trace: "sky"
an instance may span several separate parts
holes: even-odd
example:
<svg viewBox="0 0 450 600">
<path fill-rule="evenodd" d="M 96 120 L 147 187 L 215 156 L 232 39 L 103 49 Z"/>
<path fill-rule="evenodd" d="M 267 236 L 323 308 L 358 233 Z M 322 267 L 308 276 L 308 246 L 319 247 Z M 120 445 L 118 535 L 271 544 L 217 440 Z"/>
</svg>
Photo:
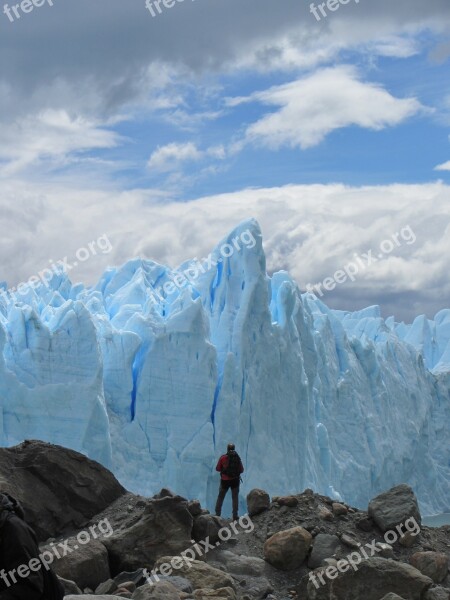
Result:
<svg viewBox="0 0 450 600">
<path fill-rule="evenodd" d="M 93 284 L 108 265 L 119 265 L 137 255 L 175 267 L 187 258 L 205 256 L 241 221 L 254 217 L 261 225 L 269 273 L 286 268 L 302 290 L 331 276 L 357 257 L 373 253 L 378 259 L 360 268 L 356 277 L 324 293 L 323 299 L 331 307 L 350 311 L 379 303 L 384 315 L 408 321 L 425 312 L 431 319 L 437 311 L 450 306 L 450 286 L 447 264 L 450 248 L 450 9 L 449 0 L 351 0 L 346 4 L 331 3 L 335 11 L 303 0 L 167 0 L 165 4 L 143 0 L 38 0 L 30 13 L 13 3 L 0 6 L 0 278 L 13 286 L 106 234 L 113 250 L 89 258 L 70 273 L 73 280 Z M 399 242 L 391 252 L 380 252 L 380 247 L 396 235 Z M 406 241 L 401 231 L 415 234 Z"/>
</svg>

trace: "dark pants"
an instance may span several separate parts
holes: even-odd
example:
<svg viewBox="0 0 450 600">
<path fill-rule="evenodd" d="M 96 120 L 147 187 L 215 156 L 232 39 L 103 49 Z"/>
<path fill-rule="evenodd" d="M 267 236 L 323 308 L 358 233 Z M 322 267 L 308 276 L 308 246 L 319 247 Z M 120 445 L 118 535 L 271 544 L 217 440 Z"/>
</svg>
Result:
<svg viewBox="0 0 450 600">
<path fill-rule="evenodd" d="M 240 483 L 240 479 L 226 480 L 222 479 L 220 485 L 219 492 L 216 504 L 216 515 L 221 516 L 222 507 L 224 499 L 229 489 L 231 489 L 232 495 L 232 501 L 233 519 L 237 520 L 238 516 L 239 490 Z"/>
</svg>

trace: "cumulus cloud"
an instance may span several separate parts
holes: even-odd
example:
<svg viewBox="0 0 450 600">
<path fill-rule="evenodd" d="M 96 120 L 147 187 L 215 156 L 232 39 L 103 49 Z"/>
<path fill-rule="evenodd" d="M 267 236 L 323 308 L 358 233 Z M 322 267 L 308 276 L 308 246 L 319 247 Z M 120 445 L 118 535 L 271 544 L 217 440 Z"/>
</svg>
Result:
<svg viewBox="0 0 450 600">
<path fill-rule="evenodd" d="M 435 169 L 437 171 L 450 171 L 450 161 L 448 161 L 444 163 L 436 166 Z"/>
<path fill-rule="evenodd" d="M 53 161 L 60 165 L 64 163 L 69 154 L 95 149 L 115 147 L 120 139 L 116 133 L 105 128 L 98 123 L 80 116 L 71 117 L 66 111 L 60 111 L 46 110 L 32 117 L 28 116 L 2 127 L 0 131 L 0 160 L 3 164 L 1 171 L 3 175 L 11 175 L 26 167 L 36 163 L 43 159 Z"/>
<path fill-rule="evenodd" d="M 380 86 L 374 83 L 361 81 L 355 67 L 346 65 L 321 70 L 307 77 L 280 86 L 276 86 L 262 92 L 257 92 L 246 98 L 236 98 L 229 101 L 231 106 L 250 101 L 256 101 L 265 105 L 278 107 L 279 109 L 266 115 L 248 127 L 246 134 L 247 140 L 275 149 L 285 146 L 307 148 L 317 145 L 330 133 L 337 129 L 354 125 L 373 130 L 379 130 L 389 126 L 394 126 L 426 109 L 414 98 L 396 98 Z"/>
<path fill-rule="evenodd" d="M 255 217 L 262 227 L 269 271 L 287 269 L 303 291 L 308 283 L 314 284 L 322 281 L 368 250 L 377 256 L 382 243 L 409 226 L 416 236 L 415 244 L 404 242 L 368 268 L 360 271 L 355 282 L 346 282 L 324 296 L 324 301 L 335 308 L 359 309 L 372 304 L 381 304 L 385 315 L 392 313 L 407 320 L 422 312 L 431 316 L 447 305 L 450 292 L 447 258 L 450 252 L 450 187 L 441 183 L 417 185 L 394 185 L 351 188 L 343 185 L 287 186 L 263 189 L 246 189 L 234 193 L 212 196 L 181 203 L 161 199 L 159 193 L 139 190 L 120 192 L 79 189 L 69 190 L 54 184 L 29 185 L 16 183 L 2 196 L 0 224 L 4 234 L 0 242 L 0 252 L 4 259 L 0 278 L 14 284 L 24 281 L 47 265 L 50 259 L 57 260 L 65 256 L 73 257 L 77 249 L 106 233 L 113 246 L 111 254 L 94 256 L 71 272 L 72 279 L 93 283 L 108 264 L 120 264 L 137 255 L 175 267 L 188 258 L 207 256 L 211 249 L 243 219 Z"/>
<path fill-rule="evenodd" d="M 204 151 L 198 149 L 196 145 L 192 142 L 184 143 L 171 143 L 156 149 L 152 154 L 148 162 L 148 168 L 161 172 L 177 171 L 184 163 L 193 162 L 197 162 L 206 157 L 211 157 L 222 160 L 226 157 L 225 148 L 222 145 L 211 147 Z"/>
</svg>

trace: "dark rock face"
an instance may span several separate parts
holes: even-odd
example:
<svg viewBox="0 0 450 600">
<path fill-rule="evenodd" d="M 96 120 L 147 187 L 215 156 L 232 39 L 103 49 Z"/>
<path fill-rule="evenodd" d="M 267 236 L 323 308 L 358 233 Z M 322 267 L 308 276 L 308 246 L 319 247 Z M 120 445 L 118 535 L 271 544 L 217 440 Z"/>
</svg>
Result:
<svg viewBox="0 0 450 600">
<path fill-rule="evenodd" d="M 26 519 L 41 540 L 45 540 L 71 530 L 79 529 L 91 518 L 109 505 L 126 491 L 109 471 L 98 463 L 77 452 L 58 446 L 39 441 L 27 441 L 17 446 L 9 448 L 0 448 L 0 482 L 1 490 L 9 493 L 18 499 L 24 507 Z"/>
<path fill-rule="evenodd" d="M 193 519 L 189 511 L 187 501 L 179 496 L 165 496 L 161 498 L 149 500 L 147 505 L 137 522 L 120 530 L 115 530 L 113 535 L 104 541 L 109 554 L 111 569 L 114 574 L 124 571 L 131 571 L 139 568 L 152 566 L 158 558 L 164 555 L 176 555 L 192 545 L 191 538 Z"/>
<path fill-rule="evenodd" d="M 413 491 L 407 484 L 401 484 L 375 497 L 369 504 L 368 512 L 380 529 L 384 532 L 395 529 L 397 525 L 403 524 L 409 519 L 414 518 L 419 526 L 421 525 L 421 517 L 417 500 Z"/>
</svg>

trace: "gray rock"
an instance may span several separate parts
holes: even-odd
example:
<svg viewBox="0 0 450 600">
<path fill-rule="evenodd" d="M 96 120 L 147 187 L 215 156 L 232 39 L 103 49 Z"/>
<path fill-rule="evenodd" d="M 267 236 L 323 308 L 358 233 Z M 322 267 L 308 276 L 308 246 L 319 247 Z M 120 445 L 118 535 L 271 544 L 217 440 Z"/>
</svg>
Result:
<svg viewBox="0 0 450 600">
<path fill-rule="evenodd" d="M 340 539 L 342 543 L 351 548 L 357 549 L 361 546 L 360 545 L 354 538 L 349 535 L 345 533 L 343 534 L 342 534 Z"/>
<path fill-rule="evenodd" d="M 140 568 L 134 571 L 125 571 L 118 574 L 113 579 L 117 586 L 128 581 L 132 581 L 137 587 L 145 583 L 146 581 L 143 568 Z"/>
<path fill-rule="evenodd" d="M 316 568 L 322 565 L 323 561 L 328 558 L 331 558 L 336 552 L 340 545 L 340 541 L 338 537 L 334 535 L 322 534 L 318 534 L 314 539 L 312 551 L 308 561 L 308 567 L 312 569 Z"/>
<path fill-rule="evenodd" d="M 153 497 L 153 499 L 160 499 L 170 497 L 174 497 L 177 495 L 169 489 L 167 488 L 162 488 L 159 493 L 155 494 Z"/>
<path fill-rule="evenodd" d="M 356 524 L 359 529 L 365 532 L 370 532 L 372 531 L 374 527 L 374 523 L 372 519 L 371 518 L 366 516 L 362 516 L 357 518 Z"/>
<path fill-rule="evenodd" d="M 116 572 L 136 569 L 144 565 L 151 565 L 162 555 L 177 555 L 192 545 L 191 538 L 193 519 L 188 510 L 187 501 L 179 496 L 166 495 L 161 498 L 150 500 L 138 520 L 118 531 L 104 541 L 108 551 L 112 570 Z"/>
<path fill-rule="evenodd" d="M 107 579 L 109 580 L 103 582 L 97 586 L 95 590 L 95 594 L 100 595 L 107 594 L 111 594 L 115 591 L 116 591 L 119 586 L 116 584 L 114 580 L 110 579 Z"/>
<path fill-rule="evenodd" d="M 77 585 L 74 581 L 68 580 L 61 577 L 58 577 L 64 588 L 65 594 L 66 595 L 72 594 L 73 595 L 81 595 L 82 591 Z"/>
<path fill-rule="evenodd" d="M 259 489 L 252 489 L 247 496 L 247 501 L 248 513 L 250 517 L 254 516 L 270 508 L 270 498 L 268 493 L 263 490 Z"/>
<path fill-rule="evenodd" d="M 128 581 L 121 584 L 120 585 L 120 589 L 122 589 L 130 591 L 132 593 L 136 590 L 136 586 L 133 581 Z"/>
<path fill-rule="evenodd" d="M 389 544 L 380 542 L 376 542 L 376 547 L 380 550 L 377 554 L 377 556 L 384 558 L 394 558 L 394 554 L 393 547 Z"/>
<path fill-rule="evenodd" d="M 215 557 L 215 562 L 221 565 L 228 572 L 234 576 L 239 575 L 254 577 L 258 577 L 263 575 L 266 569 L 266 562 L 260 558 L 238 555 L 230 551 L 219 551 Z"/>
<path fill-rule="evenodd" d="M 75 582 L 81 589 L 88 588 L 95 590 L 101 583 L 110 579 L 110 575 L 108 555 L 107 551 L 103 543 L 98 540 L 91 539 L 88 544 L 74 548 L 78 545 L 76 538 L 68 538 L 68 547 L 72 549 L 70 553 L 53 562 L 52 567 L 56 574 L 61 577 Z M 40 551 L 45 551 L 48 547 L 43 546 Z"/>
<path fill-rule="evenodd" d="M 193 500 L 188 502 L 188 509 L 190 513 L 194 518 L 202 514 L 202 508 L 200 502 L 197 500 Z"/>
<path fill-rule="evenodd" d="M 193 593 L 193 587 L 189 580 L 183 577 L 179 576 L 160 576 L 160 580 L 172 584 L 178 591 L 186 593 Z"/>
<path fill-rule="evenodd" d="M 401 484 L 379 495 L 370 502 L 368 510 L 369 515 L 383 532 L 394 530 L 397 525 L 404 524 L 410 519 L 414 518 L 418 525 L 421 526 L 421 517 L 416 497 L 412 489 L 407 484 Z"/>
<path fill-rule="evenodd" d="M 424 600 L 450 600 L 450 590 L 439 586 L 437 586 L 427 591 L 424 597 Z"/>
<path fill-rule="evenodd" d="M 334 558 L 327 558 L 323 560 L 323 566 L 332 566 L 336 567 L 338 562 L 338 560 Z"/>
<path fill-rule="evenodd" d="M 419 541 L 420 537 L 420 534 L 414 535 L 410 532 L 406 532 L 403 536 L 402 534 L 398 540 L 398 543 L 402 546 L 407 548 L 411 548 L 415 543 Z"/>
<path fill-rule="evenodd" d="M 422 573 L 432 579 L 436 583 L 442 583 L 447 576 L 449 567 L 449 560 L 446 554 L 434 552 L 417 552 L 410 557 L 410 563 Z"/>
<path fill-rule="evenodd" d="M 343 573 L 336 570 L 330 571 L 331 567 L 327 568 L 328 578 L 324 575 L 325 570 L 322 568 L 312 573 L 316 580 L 309 580 L 306 586 L 308 600 L 327 600 L 331 597 L 336 600 L 378 600 L 388 593 L 394 593 L 409 600 L 421 600 L 425 591 L 429 589 L 433 583 L 431 579 L 423 575 L 416 569 L 407 564 L 384 558 L 370 558 L 359 563 L 356 571 L 351 567 Z M 319 570 L 324 578 L 325 585 L 321 584 L 318 576 Z"/>
<path fill-rule="evenodd" d="M 179 600 L 180 596 L 178 590 L 170 583 L 166 581 L 161 581 L 154 584 L 145 584 L 137 589 L 132 596 L 133 600 Z"/>
<path fill-rule="evenodd" d="M 226 524 L 222 519 L 216 516 L 202 514 L 195 518 L 192 531 L 192 535 L 195 541 L 201 541 L 209 538 L 210 543 L 215 544 L 220 541 L 219 532 Z"/>
<path fill-rule="evenodd" d="M 10 448 L 0 448 L 0 478 L 2 491 L 9 493 L 19 500 L 24 508 L 27 521 L 36 533 L 40 541 L 44 541 L 68 531 L 80 530 L 92 517 L 98 514 L 117 499 L 127 492 L 109 471 L 98 463 L 77 452 L 55 445 L 39 441 L 27 441 Z"/>
</svg>

